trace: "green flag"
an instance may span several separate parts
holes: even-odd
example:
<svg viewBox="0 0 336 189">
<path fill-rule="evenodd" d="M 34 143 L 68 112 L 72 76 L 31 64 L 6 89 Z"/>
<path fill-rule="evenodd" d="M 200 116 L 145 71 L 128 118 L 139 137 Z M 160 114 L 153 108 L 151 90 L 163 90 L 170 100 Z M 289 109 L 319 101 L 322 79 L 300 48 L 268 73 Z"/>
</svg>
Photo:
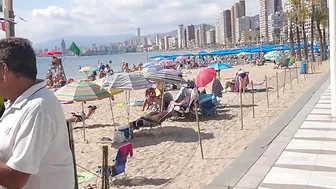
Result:
<svg viewBox="0 0 336 189">
<path fill-rule="evenodd" d="M 74 53 L 74 54 L 78 56 L 82 55 L 82 53 L 80 49 L 78 47 L 73 41 L 69 49 L 69 50 Z"/>
</svg>

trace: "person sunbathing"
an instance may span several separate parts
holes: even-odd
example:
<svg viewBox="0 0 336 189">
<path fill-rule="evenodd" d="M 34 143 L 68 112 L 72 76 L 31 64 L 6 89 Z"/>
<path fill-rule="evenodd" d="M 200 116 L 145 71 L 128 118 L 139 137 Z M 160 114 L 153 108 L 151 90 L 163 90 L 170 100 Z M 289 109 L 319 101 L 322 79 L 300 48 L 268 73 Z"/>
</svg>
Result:
<svg viewBox="0 0 336 189">
<path fill-rule="evenodd" d="M 180 107 L 188 107 L 191 99 L 191 93 L 188 89 L 186 92 L 187 93 L 184 99 L 179 102 L 177 101 L 171 101 L 168 107 L 168 109 L 169 111 L 174 110 L 178 111 L 182 108 Z"/>
<path fill-rule="evenodd" d="M 97 108 L 96 106 L 90 106 L 92 105 L 88 106 L 88 112 L 87 116 L 83 111 L 80 115 L 80 113 L 71 112 L 72 117 L 67 119 L 66 121 L 70 123 L 79 122 L 83 121 L 84 120 L 89 118 L 94 112 Z"/>
<path fill-rule="evenodd" d="M 145 127 L 145 121 L 147 121 L 155 123 L 159 122 L 161 119 L 169 113 L 172 111 L 166 110 L 162 111 L 163 112 L 158 111 L 150 112 L 150 113 L 134 121 L 129 123 L 131 133 L 131 137 L 133 137 L 133 131 L 136 130 L 141 129 L 139 128 Z"/>
</svg>

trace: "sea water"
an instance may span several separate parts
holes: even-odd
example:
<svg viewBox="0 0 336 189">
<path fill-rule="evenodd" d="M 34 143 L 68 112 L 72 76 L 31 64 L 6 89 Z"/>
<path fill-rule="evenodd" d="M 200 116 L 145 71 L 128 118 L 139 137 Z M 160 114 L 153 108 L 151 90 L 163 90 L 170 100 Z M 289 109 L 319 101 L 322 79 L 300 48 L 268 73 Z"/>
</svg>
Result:
<svg viewBox="0 0 336 189">
<path fill-rule="evenodd" d="M 152 56 L 161 55 L 183 54 L 187 52 L 151 52 L 147 53 L 130 53 L 111 55 L 89 56 L 82 56 L 78 57 L 72 56 L 66 56 L 62 57 L 62 60 L 65 72 L 67 78 L 72 78 L 77 79 L 85 77 L 87 75 L 84 73 L 79 73 L 79 68 L 88 66 L 92 68 L 98 66 L 102 63 L 106 64 L 110 61 L 112 61 L 112 64 L 110 64 L 114 72 L 121 71 L 121 66 L 123 61 L 129 64 L 129 67 L 132 68 L 132 64 L 138 65 L 141 61 L 143 63 L 148 62 L 147 59 Z M 38 78 L 44 79 L 47 72 L 51 67 L 52 57 L 37 57 Z M 151 62 L 156 61 L 154 60 L 150 60 Z"/>
</svg>

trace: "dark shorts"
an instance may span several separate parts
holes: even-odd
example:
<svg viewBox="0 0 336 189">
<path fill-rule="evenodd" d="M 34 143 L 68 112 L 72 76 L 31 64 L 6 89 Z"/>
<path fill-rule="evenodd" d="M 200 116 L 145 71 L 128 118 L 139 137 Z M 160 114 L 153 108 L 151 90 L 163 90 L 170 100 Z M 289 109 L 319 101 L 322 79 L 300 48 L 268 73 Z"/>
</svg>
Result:
<svg viewBox="0 0 336 189">
<path fill-rule="evenodd" d="M 247 74 L 245 73 L 240 73 L 237 75 L 244 79 L 245 78 Z"/>
</svg>

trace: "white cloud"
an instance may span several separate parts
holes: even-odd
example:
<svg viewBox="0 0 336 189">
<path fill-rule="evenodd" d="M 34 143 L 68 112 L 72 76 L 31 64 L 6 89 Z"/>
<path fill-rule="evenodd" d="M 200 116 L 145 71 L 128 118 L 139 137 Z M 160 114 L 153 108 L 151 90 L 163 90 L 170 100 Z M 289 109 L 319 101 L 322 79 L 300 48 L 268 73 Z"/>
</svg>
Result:
<svg viewBox="0 0 336 189">
<path fill-rule="evenodd" d="M 56 5 L 52 5 L 43 9 L 35 9 L 29 12 L 25 10 L 15 10 L 16 14 L 26 19 L 27 23 L 17 20 L 16 31 L 17 36 L 26 37 L 34 42 L 38 42 L 53 38 L 69 35 L 100 35 L 126 33 L 135 33 L 137 26 L 141 28 L 143 34 L 168 31 L 176 28 L 177 24 L 185 24 L 214 23 L 219 12 L 223 10 L 227 9 L 240 0 L 72 0 L 73 7 L 59 7 Z M 259 13 L 259 0 L 246 0 L 246 8 L 248 16 Z"/>
</svg>

